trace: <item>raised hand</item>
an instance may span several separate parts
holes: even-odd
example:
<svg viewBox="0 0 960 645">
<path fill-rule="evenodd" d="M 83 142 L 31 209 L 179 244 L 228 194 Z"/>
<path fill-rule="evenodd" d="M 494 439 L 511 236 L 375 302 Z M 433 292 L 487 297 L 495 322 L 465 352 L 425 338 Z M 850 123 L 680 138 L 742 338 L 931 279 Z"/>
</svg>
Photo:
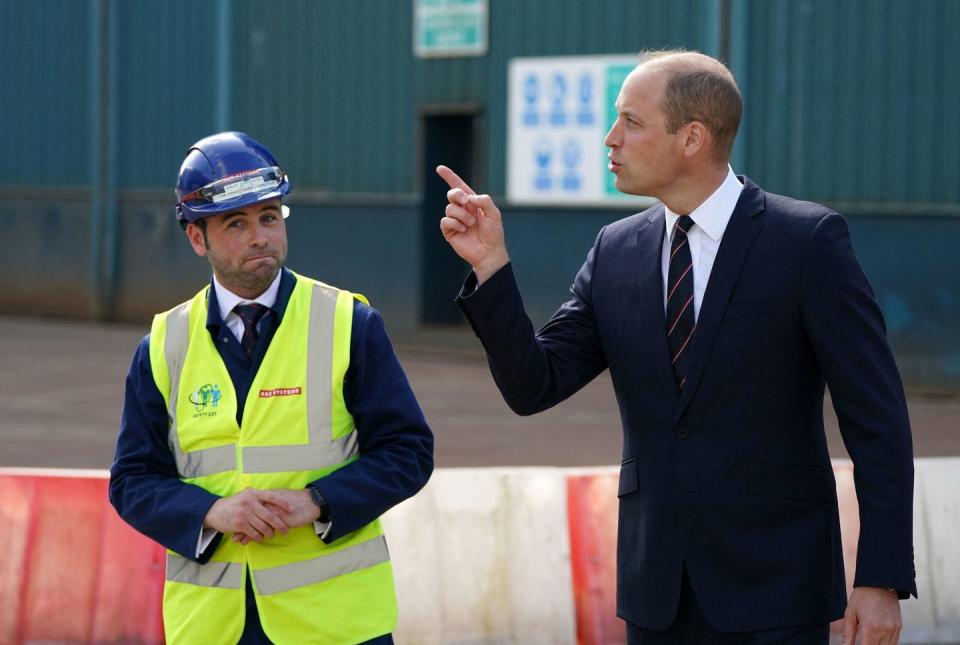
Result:
<svg viewBox="0 0 960 645">
<path fill-rule="evenodd" d="M 502 223 L 501 213 L 488 194 L 477 195 L 451 168 L 441 165 L 436 170 L 438 174 L 450 187 L 445 215 L 440 222 L 440 228 L 444 237 L 458 255 L 472 266 L 480 285 L 509 262 Z"/>
<path fill-rule="evenodd" d="M 287 500 L 275 492 L 247 488 L 237 494 L 217 500 L 209 510 L 204 519 L 204 527 L 214 529 L 223 533 L 243 534 L 250 540 L 261 542 L 265 539 L 272 537 L 277 533 L 286 534 L 289 529 L 288 523 L 282 518 L 280 513 L 291 513 L 293 509 Z"/>
</svg>

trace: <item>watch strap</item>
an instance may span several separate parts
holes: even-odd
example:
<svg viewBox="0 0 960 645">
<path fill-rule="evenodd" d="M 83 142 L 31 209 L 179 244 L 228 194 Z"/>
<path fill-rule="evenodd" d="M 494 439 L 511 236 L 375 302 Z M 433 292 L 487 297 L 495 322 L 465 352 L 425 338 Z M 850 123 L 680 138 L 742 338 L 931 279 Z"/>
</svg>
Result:
<svg viewBox="0 0 960 645">
<path fill-rule="evenodd" d="M 324 523 L 331 521 L 329 519 L 329 506 L 325 497 L 323 494 L 315 484 L 311 483 L 306 487 L 310 494 L 312 502 L 320 508 L 320 516 L 317 520 Z"/>
</svg>

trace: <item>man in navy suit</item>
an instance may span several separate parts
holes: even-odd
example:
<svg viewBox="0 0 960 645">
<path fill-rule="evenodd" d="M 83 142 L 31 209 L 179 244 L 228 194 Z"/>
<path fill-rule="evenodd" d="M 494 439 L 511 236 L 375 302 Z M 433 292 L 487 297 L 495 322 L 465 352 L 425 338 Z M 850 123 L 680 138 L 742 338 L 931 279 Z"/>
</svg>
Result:
<svg viewBox="0 0 960 645">
<path fill-rule="evenodd" d="M 489 196 L 475 194 L 450 168 L 437 168 L 450 187 L 441 231 L 456 252 L 474 268 L 457 300 L 485 347 L 494 378 L 512 410 L 531 415 L 566 399 L 605 369 L 610 370 L 622 418 L 624 441 L 619 487 L 618 615 L 626 621 L 629 643 L 826 643 L 830 622 L 845 615 L 844 642 L 895 643 L 901 627 L 899 600 L 916 594 L 912 547 L 912 446 L 904 394 L 877 302 L 854 254 L 844 218 L 825 207 L 768 193 L 731 170 L 729 161 L 743 106 L 733 75 L 720 62 L 697 52 L 647 53 L 624 82 L 616 104 L 618 117 L 605 139 L 617 188 L 624 193 L 654 196 L 662 203 L 602 228 L 571 288 L 572 297 L 536 334 L 525 313 L 507 253 L 500 212 Z M 861 525 L 854 591 L 846 598 L 835 484 L 824 434 L 822 409 L 825 384 L 829 385 L 844 441 L 854 464 Z"/>
</svg>

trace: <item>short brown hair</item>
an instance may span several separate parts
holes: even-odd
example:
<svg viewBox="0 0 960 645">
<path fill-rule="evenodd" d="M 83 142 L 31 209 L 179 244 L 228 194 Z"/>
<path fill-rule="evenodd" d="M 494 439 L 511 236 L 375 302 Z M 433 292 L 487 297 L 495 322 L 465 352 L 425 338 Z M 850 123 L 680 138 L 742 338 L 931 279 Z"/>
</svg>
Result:
<svg viewBox="0 0 960 645">
<path fill-rule="evenodd" d="M 663 101 L 661 106 L 667 118 L 667 130 L 671 135 L 689 122 L 698 121 L 704 124 L 714 137 L 718 160 L 726 162 L 731 158 L 734 140 L 739 127 L 743 108 L 742 98 L 732 73 L 720 61 L 696 52 L 681 50 L 641 52 L 641 65 L 650 62 L 662 66 L 668 75 Z"/>
</svg>

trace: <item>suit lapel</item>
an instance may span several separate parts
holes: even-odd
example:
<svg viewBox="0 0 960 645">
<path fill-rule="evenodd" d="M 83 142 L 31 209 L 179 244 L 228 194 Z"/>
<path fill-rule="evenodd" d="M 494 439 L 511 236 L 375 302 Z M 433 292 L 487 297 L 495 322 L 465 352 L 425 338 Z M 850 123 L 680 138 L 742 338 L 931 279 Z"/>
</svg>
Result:
<svg viewBox="0 0 960 645">
<path fill-rule="evenodd" d="M 640 321 L 642 321 L 642 330 L 637 331 L 642 335 L 642 341 L 648 345 L 648 355 L 652 356 L 658 373 L 658 381 L 666 385 L 665 391 L 677 397 L 666 334 L 666 326 L 663 302 L 662 247 L 665 230 L 665 217 L 662 205 L 656 207 L 639 229 L 637 235 L 637 254 L 638 260 Z"/>
<path fill-rule="evenodd" d="M 726 308 L 750 247 L 762 226 L 762 218 L 757 217 L 765 208 L 764 193 L 744 176 L 744 186 L 737 204 L 724 232 L 701 305 L 693 338 L 687 372 L 687 381 L 683 389 L 677 411 L 677 419 L 682 414 L 697 388 Z"/>
</svg>

